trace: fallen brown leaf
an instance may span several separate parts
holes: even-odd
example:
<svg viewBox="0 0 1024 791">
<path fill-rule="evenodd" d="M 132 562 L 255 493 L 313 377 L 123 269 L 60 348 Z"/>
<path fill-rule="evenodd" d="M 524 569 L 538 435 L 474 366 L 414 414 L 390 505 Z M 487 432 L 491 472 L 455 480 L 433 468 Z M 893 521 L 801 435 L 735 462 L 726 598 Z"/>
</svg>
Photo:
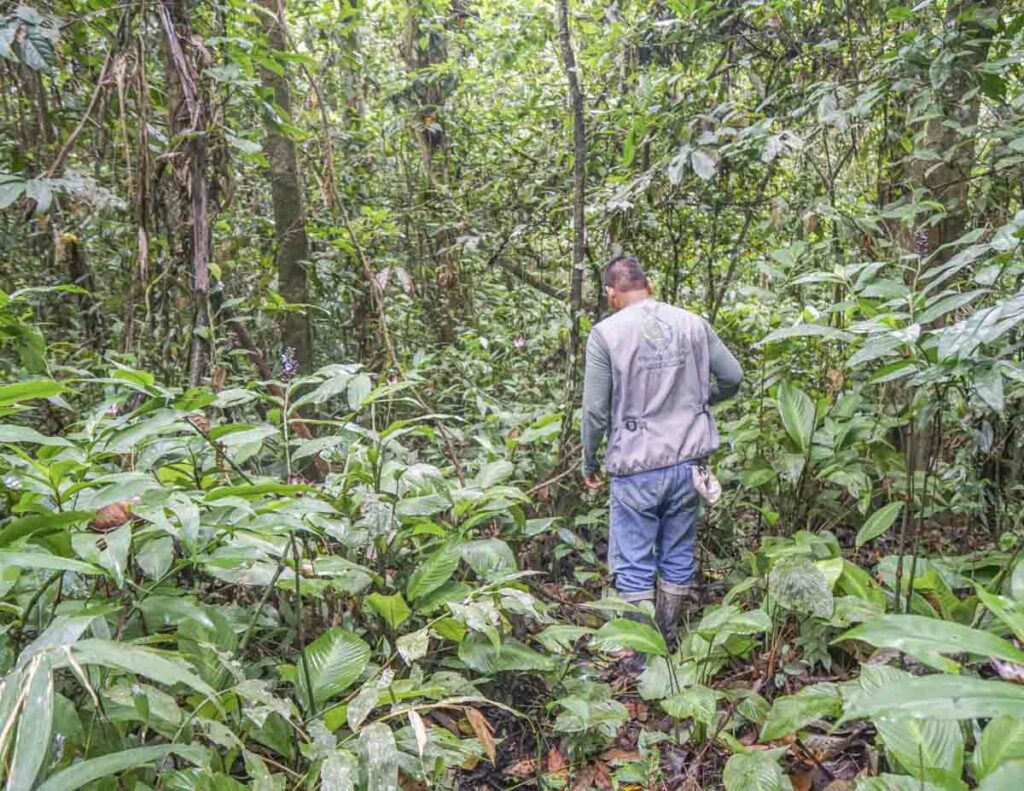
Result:
<svg viewBox="0 0 1024 791">
<path fill-rule="evenodd" d="M 504 773 L 509 775 L 518 779 L 523 779 L 537 775 L 538 763 L 535 758 L 527 758 L 519 761 L 504 770 Z"/>
<path fill-rule="evenodd" d="M 496 754 L 496 745 L 493 736 L 493 728 L 487 719 L 478 709 L 471 707 L 465 707 L 464 711 L 475 734 L 483 747 L 486 755 L 493 765 L 495 764 Z"/>
<path fill-rule="evenodd" d="M 572 791 L 589 791 L 594 788 L 600 791 L 611 791 L 612 785 L 610 774 L 607 765 L 601 761 L 597 761 L 586 767 L 579 775 L 572 787 Z"/>
<path fill-rule="evenodd" d="M 552 747 L 547 756 L 547 772 L 552 775 L 556 776 L 560 779 L 566 779 L 568 775 L 568 762 L 557 746 Z"/>
<path fill-rule="evenodd" d="M 625 762 L 642 760 L 642 756 L 640 752 L 635 750 L 627 750 L 619 748 L 613 748 L 608 750 L 601 755 L 602 760 L 609 762 L 621 761 Z"/>
<path fill-rule="evenodd" d="M 790 776 L 791 783 L 794 791 L 810 791 L 813 787 L 812 774 L 808 772 L 792 772 Z"/>
</svg>

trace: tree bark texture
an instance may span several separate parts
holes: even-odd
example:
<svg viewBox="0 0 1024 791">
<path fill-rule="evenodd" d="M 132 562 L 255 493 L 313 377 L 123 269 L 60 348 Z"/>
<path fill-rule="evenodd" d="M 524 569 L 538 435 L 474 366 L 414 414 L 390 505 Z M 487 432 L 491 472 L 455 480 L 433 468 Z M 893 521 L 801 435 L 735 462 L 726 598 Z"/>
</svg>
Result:
<svg viewBox="0 0 1024 791">
<path fill-rule="evenodd" d="M 570 324 L 570 341 L 566 411 L 561 440 L 561 456 L 564 461 L 571 433 L 572 417 L 577 402 L 581 349 L 580 322 L 586 249 L 585 209 L 586 197 L 586 144 L 584 118 L 584 100 L 579 79 L 576 59 L 571 40 L 569 17 L 569 0 L 557 0 L 559 38 L 564 70 L 566 75 L 573 122 L 573 146 L 574 158 L 573 181 L 573 229 L 572 270 L 569 294 Z"/>
<path fill-rule="evenodd" d="M 309 251 L 302 184 L 294 141 L 273 118 L 267 117 L 264 149 L 268 158 L 277 246 L 276 258 L 279 294 L 290 304 L 307 304 L 309 300 L 306 263 Z M 313 332 L 309 314 L 305 309 L 301 312 L 284 311 L 280 330 L 282 347 L 294 349 L 300 372 L 309 372 L 313 358 Z M 267 39 L 272 49 L 281 52 L 287 48 L 287 31 L 284 14 L 284 0 L 260 0 L 268 13 L 264 16 Z M 261 80 L 264 88 L 273 93 L 275 103 L 285 115 L 285 121 L 291 122 L 292 102 L 287 73 L 281 75 L 262 67 Z"/>
<path fill-rule="evenodd" d="M 164 32 L 171 128 L 173 137 L 186 136 L 187 179 L 189 198 L 189 258 L 191 266 L 194 317 L 190 349 L 189 384 L 193 387 L 198 386 L 208 373 L 211 353 L 210 334 L 212 330 L 210 317 L 209 285 L 210 226 L 206 172 L 207 154 L 207 105 L 201 86 L 201 62 L 196 56 L 187 57 L 182 42 L 192 47 L 192 34 L 188 10 L 182 7 L 181 0 L 160 0 L 159 15 Z"/>
</svg>

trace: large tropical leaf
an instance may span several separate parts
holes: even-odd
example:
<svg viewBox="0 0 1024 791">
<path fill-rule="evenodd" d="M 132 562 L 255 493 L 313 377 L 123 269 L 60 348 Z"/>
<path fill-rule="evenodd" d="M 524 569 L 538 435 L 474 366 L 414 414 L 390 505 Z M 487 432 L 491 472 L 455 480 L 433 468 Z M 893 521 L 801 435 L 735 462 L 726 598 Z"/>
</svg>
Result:
<svg viewBox="0 0 1024 791">
<path fill-rule="evenodd" d="M 35 780 L 42 766 L 49 744 L 53 720 L 54 698 L 54 684 L 49 661 L 45 655 L 39 655 L 30 665 L 25 673 L 25 698 L 21 710 L 6 791 L 31 791 L 35 786 Z"/>
<path fill-rule="evenodd" d="M 668 652 L 664 638 L 658 630 L 647 624 L 625 619 L 615 619 L 605 624 L 594 634 L 590 644 L 593 649 L 615 652 L 627 648 L 653 655 L 666 656 Z"/>
<path fill-rule="evenodd" d="M 392 731 L 386 724 L 378 722 L 365 727 L 360 734 L 360 748 L 366 761 L 367 775 L 366 791 L 398 791 L 399 754 Z"/>
<path fill-rule="evenodd" d="M 457 569 L 461 557 L 459 544 L 453 543 L 447 543 L 433 553 L 421 564 L 417 567 L 411 576 L 407 588 L 407 595 L 411 601 L 425 596 L 435 591 L 447 582 Z"/>
<path fill-rule="evenodd" d="M 763 726 L 760 737 L 760 741 L 770 741 L 795 732 L 809 723 L 824 717 L 839 717 L 842 707 L 842 701 L 838 686 L 829 682 L 824 682 L 805 687 L 794 695 L 779 697 L 774 701 Z"/>
<path fill-rule="evenodd" d="M 12 384 L 0 386 L 0 407 L 8 406 L 26 401 L 43 398 L 48 398 L 61 393 L 65 390 L 63 385 L 51 379 L 33 379 Z"/>
<path fill-rule="evenodd" d="M 151 649 L 126 643 L 93 638 L 78 641 L 71 649 L 75 659 L 82 665 L 99 665 L 129 673 L 141 675 L 168 686 L 182 684 L 215 701 L 218 693 L 193 672 L 184 661 L 170 658 Z"/>
<path fill-rule="evenodd" d="M 873 719 L 876 729 L 891 758 L 916 778 L 959 788 L 964 756 L 964 739 L 958 723 L 954 721 L 905 717 L 880 717 Z M 888 685 L 914 679 L 909 673 L 892 667 L 877 665 L 864 665 L 857 686 L 864 695 L 883 694 L 882 690 Z"/>
<path fill-rule="evenodd" d="M 769 573 L 768 586 L 769 600 L 786 609 L 801 614 L 815 615 L 825 618 L 831 616 L 834 606 L 833 594 L 825 573 L 813 562 L 803 557 L 788 557 L 778 560 Z"/>
<path fill-rule="evenodd" d="M 198 766 L 205 765 L 207 758 L 206 751 L 202 748 L 194 745 L 178 744 L 167 744 L 135 748 L 109 754 L 76 763 L 48 778 L 36 791 L 73 791 L 102 778 L 111 777 L 124 771 L 162 760 L 172 753 Z"/>
<path fill-rule="evenodd" d="M 903 508 L 903 502 L 891 502 L 871 514 L 861 527 L 856 536 L 855 545 L 859 547 L 886 532 L 896 520 Z"/>
<path fill-rule="evenodd" d="M 779 758 L 789 748 L 780 748 L 769 750 L 755 750 L 743 753 L 737 753 L 730 757 L 725 766 L 723 773 L 723 781 L 726 791 L 790 791 L 792 785 L 778 763 Z"/>
<path fill-rule="evenodd" d="M 852 693 L 844 703 L 844 719 L 899 716 L 904 717 L 955 720 L 1009 716 L 1018 718 L 1024 709 L 1024 686 L 1003 681 L 964 676 L 939 674 L 922 677 L 916 677 L 885 684 L 875 689 Z"/>
<path fill-rule="evenodd" d="M 304 671 L 301 664 L 304 660 L 309 673 L 314 704 L 320 704 L 344 691 L 361 676 L 369 660 L 370 650 L 366 642 L 352 632 L 339 628 L 327 630 L 304 649 L 296 674 L 296 684 L 305 691 Z"/>
<path fill-rule="evenodd" d="M 1024 718 L 1019 717 L 1001 717 L 991 720 L 983 730 L 973 754 L 974 772 L 979 781 L 1008 761 L 1024 761 Z"/>
<path fill-rule="evenodd" d="M 716 712 L 716 704 L 722 693 L 702 685 L 693 685 L 661 701 L 661 705 L 667 714 L 678 719 L 691 719 L 709 726 L 713 723 Z"/>
<path fill-rule="evenodd" d="M 960 665 L 941 654 L 970 653 L 985 657 L 994 657 L 1024 665 L 1024 652 L 1016 648 L 1009 642 L 993 634 L 961 624 L 917 615 L 883 615 L 873 620 L 858 626 L 841 635 L 837 640 L 861 640 L 877 647 L 893 648 L 906 652 L 932 667 L 949 672 L 956 672 Z"/>
<path fill-rule="evenodd" d="M 411 611 L 400 593 L 396 593 L 389 595 L 384 595 L 380 593 L 373 593 L 366 597 L 365 602 L 368 607 L 382 617 L 392 629 L 398 628 L 409 616 Z"/>
<path fill-rule="evenodd" d="M 805 453 L 809 449 L 814 430 L 815 418 L 815 407 L 813 402 L 807 394 L 787 381 L 782 382 L 778 387 L 777 404 L 783 424 L 787 434 L 800 451 Z"/>
<path fill-rule="evenodd" d="M 949 791 L 947 786 L 939 785 L 906 775 L 882 774 L 877 776 L 858 780 L 856 786 L 856 791 Z"/>
<path fill-rule="evenodd" d="M 1005 763 L 984 778 L 975 791 L 1019 791 L 1024 785 L 1024 761 L 1017 760 Z"/>
<path fill-rule="evenodd" d="M 1001 596 L 990 593 L 978 584 L 977 589 L 978 597 L 982 604 L 1010 629 L 1018 640 L 1024 642 L 1024 605 Z"/>
<path fill-rule="evenodd" d="M 500 649 L 496 648 L 491 641 L 482 635 L 474 635 L 465 639 L 459 644 L 458 655 L 460 660 L 470 668 L 482 673 L 491 674 L 506 671 L 531 671 L 546 672 L 552 670 L 554 666 L 553 660 L 535 651 L 513 639 L 507 639 L 500 644 Z"/>
</svg>

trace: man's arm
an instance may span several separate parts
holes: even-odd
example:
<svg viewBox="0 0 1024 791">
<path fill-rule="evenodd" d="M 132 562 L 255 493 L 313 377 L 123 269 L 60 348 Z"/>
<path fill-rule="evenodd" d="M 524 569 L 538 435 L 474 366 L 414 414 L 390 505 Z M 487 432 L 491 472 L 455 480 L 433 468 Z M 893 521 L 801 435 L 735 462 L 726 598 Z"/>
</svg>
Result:
<svg viewBox="0 0 1024 791">
<path fill-rule="evenodd" d="M 607 432 L 610 418 L 612 387 L 612 376 L 610 355 L 607 345 L 596 330 L 592 330 L 587 341 L 582 410 L 583 475 L 590 478 L 597 473 L 600 467 L 598 451 L 601 442 Z"/>
<path fill-rule="evenodd" d="M 713 404 L 734 397 L 738 392 L 742 379 L 742 372 L 739 364 L 735 357 L 724 344 L 712 328 L 708 324 L 709 346 L 709 365 L 712 376 L 710 403 Z"/>
</svg>

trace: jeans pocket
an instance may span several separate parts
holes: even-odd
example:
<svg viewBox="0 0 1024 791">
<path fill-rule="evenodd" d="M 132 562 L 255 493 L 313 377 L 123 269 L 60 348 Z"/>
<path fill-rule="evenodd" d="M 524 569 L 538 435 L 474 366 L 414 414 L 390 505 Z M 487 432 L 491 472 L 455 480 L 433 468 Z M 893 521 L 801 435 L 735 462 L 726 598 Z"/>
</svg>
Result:
<svg viewBox="0 0 1024 791">
<path fill-rule="evenodd" d="M 611 492 L 612 497 L 625 506 L 633 511 L 642 512 L 650 511 L 656 508 L 659 500 L 659 469 L 625 476 L 612 477 Z"/>
</svg>

